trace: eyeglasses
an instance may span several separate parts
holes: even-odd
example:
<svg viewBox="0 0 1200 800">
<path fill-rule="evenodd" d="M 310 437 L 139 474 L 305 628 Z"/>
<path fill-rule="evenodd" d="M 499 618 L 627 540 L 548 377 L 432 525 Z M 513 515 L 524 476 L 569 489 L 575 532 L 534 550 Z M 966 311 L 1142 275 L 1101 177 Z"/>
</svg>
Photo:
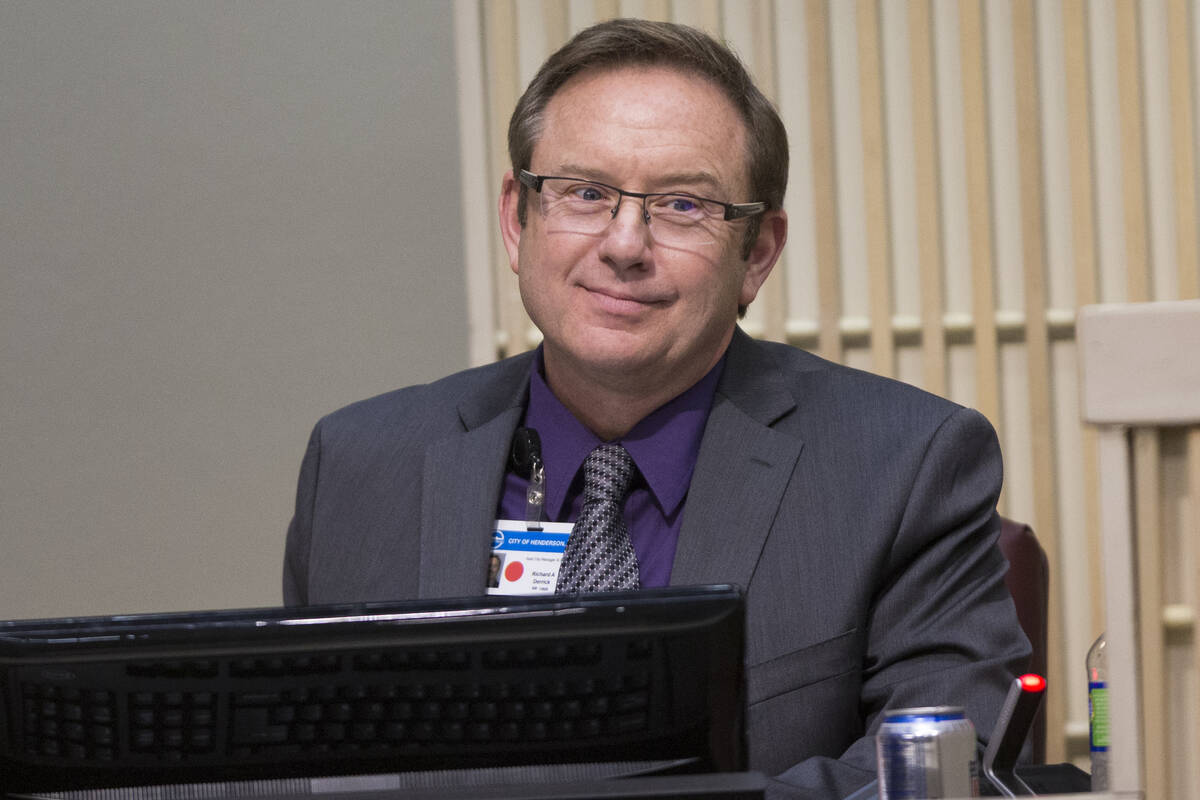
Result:
<svg viewBox="0 0 1200 800">
<path fill-rule="evenodd" d="M 731 204 L 682 192 L 646 193 L 628 191 L 599 182 L 569 177 L 539 175 L 521 169 L 518 178 L 521 183 L 539 194 L 542 215 L 555 221 L 565 231 L 592 235 L 602 232 L 616 216 L 624 196 L 641 200 L 643 217 L 655 242 L 663 245 L 690 246 L 708 244 L 717 241 L 718 222 L 740 220 L 763 213 L 768 209 L 765 202 Z"/>
</svg>

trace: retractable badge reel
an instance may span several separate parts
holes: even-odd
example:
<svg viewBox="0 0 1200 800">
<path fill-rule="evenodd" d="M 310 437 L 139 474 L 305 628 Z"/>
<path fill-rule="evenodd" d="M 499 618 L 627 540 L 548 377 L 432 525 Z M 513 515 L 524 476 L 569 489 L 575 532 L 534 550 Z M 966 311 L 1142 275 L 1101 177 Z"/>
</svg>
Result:
<svg viewBox="0 0 1200 800">
<path fill-rule="evenodd" d="M 545 470 L 541 455 L 541 447 L 540 438 L 536 430 L 524 426 L 515 432 L 511 456 L 513 468 L 518 474 L 528 478 L 529 482 L 526 494 L 525 522 L 527 530 L 542 530 L 541 516 L 545 501 Z"/>
<path fill-rule="evenodd" d="M 563 553 L 574 523 L 542 521 L 546 497 L 546 470 L 541 454 L 540 438 L 533 428 L 518 428 L 514 435 L 510 457 L 510 470 L 528 481 L 524 519 L 499 519 L 495 521 L 489 575 L 488 594 L 528 595 L 554 592 Z"/>
</svg>

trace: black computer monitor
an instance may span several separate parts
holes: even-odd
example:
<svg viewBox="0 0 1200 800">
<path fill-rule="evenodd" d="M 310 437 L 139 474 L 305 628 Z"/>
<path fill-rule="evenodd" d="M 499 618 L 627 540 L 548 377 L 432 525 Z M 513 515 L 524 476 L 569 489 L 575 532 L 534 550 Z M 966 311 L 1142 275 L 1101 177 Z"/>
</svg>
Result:
<svg viewBox="0 0 1200 800">
<path fill-rule="evenodd" d="M 8 793 L 292 777 L 624 762 L 683 764 L 701 772 L 744 770 L 743 599 L 735 587 L 711 586 L 572 596 L 506 597 L 0 622 L 0 790 Z"/>
</svg>

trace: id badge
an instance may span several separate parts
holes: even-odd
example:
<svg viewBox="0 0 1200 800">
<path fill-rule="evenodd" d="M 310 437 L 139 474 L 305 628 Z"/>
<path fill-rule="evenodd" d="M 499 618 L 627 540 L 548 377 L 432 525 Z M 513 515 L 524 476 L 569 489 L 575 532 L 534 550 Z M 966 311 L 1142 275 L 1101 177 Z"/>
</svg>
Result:
<svg viewBox="0 0 1200 800">
<path fill-rule="evenodd" d="M 493 542 L 489 565 L 487 594 L 517 595 L 552 594 L 555 590 L 560 562 L 574 523 L 542 522 L 540 530 L 528 530 L 526 521 L 508 520 L 495 520 L 493 532 Z"/>
</svg>

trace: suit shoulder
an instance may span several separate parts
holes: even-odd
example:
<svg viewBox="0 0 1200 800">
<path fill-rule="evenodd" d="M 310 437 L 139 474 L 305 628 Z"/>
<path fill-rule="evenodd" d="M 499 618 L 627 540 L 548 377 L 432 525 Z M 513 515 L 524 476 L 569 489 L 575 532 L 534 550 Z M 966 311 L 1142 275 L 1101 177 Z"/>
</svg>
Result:
<svg viewBox="0 0 1200 800">
<path fill-rule="evenodd" d="M 490 364 L 459 371 L 429 383 L 410 385 L 353 403 L 332 412 L 321 419 L 317 426 L 329 432 L 349 432 L 364 429 L 377 433 L 390 427 L 420 427 L 461 426 L 462 403 L 481 406 L 485 415 L 489 407 L 495 407 L 497 413 L 517 400 L 522 393 L 528 374 L 531 355 L 527 353 Z"/>
<path fill-rule="evenodd" d="M 906 428 L 923 424 L 938 426 L 950 417 L 957 416 L 969 425 L 976 424 L 991 427 L 982 415 L 955 402 L 908 383 L 830 361 L 807 351 L 789 345 L 765 341 L 756 343 L 760 350 L 773 364 L 779 377 L 800 408 L 817 409 L 840 416 L 847 415 L 863 424 L 873 419 L 882 424 L 900 423 Z"/>
<path fill-rule="evenodd" d="M 937 404 L 959 405 L 947 399 L 910 384 L 860 369 L 830 361 L 815 354 L 791 345 L 767 341 L 756 341 L 757 345 L 775 362 L 781 374 L 797 381 L 802 381 L 815 373 L 842 384 L 903 397 L 909 397 L 916 402 L 929 402 Z"/>
</svg>

